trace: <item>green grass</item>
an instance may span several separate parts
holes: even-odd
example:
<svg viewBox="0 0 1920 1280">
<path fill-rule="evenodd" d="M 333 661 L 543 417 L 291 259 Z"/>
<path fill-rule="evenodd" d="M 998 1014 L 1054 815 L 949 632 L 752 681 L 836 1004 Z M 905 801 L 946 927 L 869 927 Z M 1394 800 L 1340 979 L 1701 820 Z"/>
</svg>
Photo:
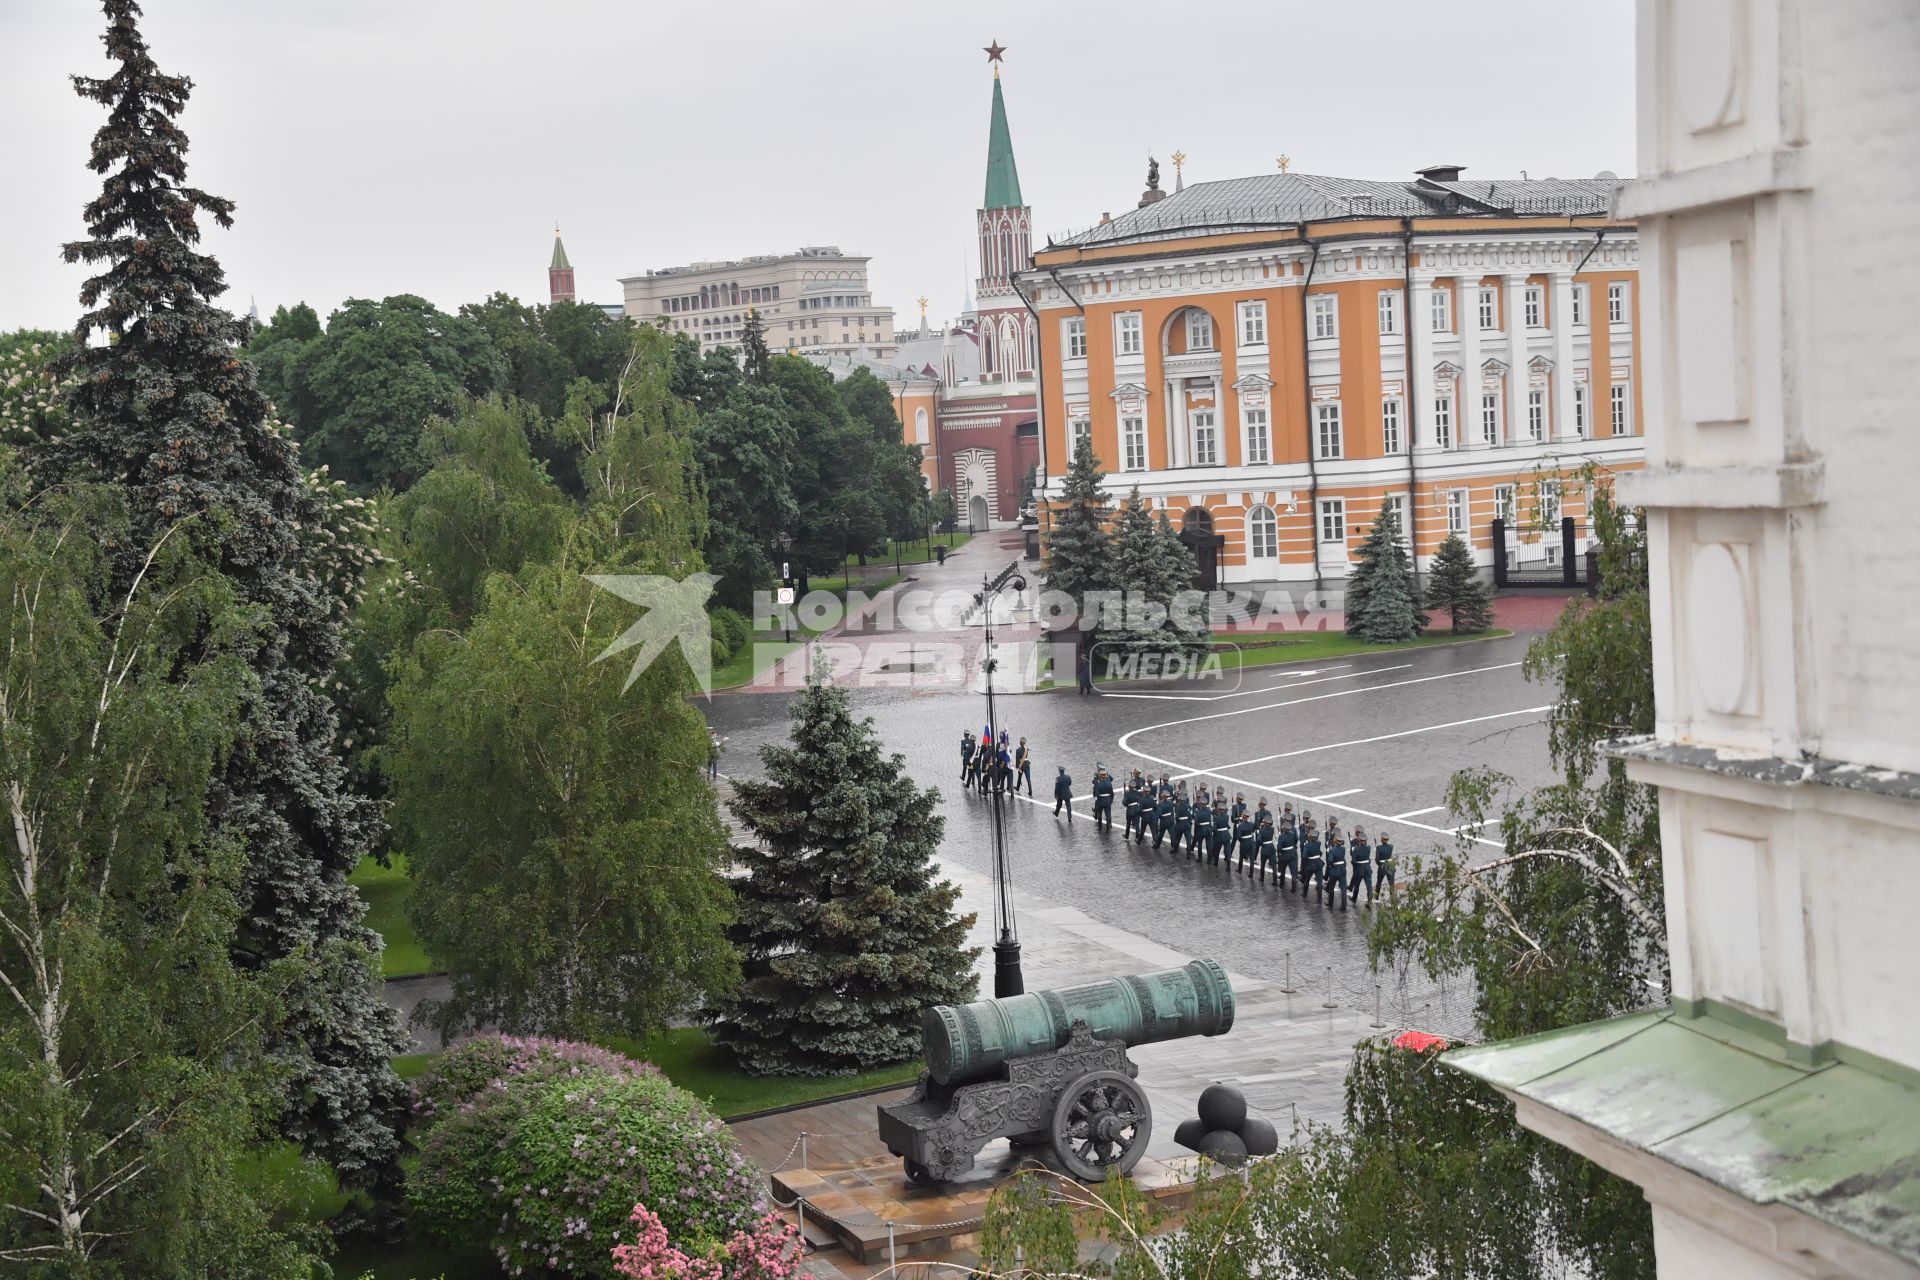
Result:
<svg viewBox="0 0 1920 1280">
<path fill-rule="evenodd" d="M 423 1052 L 401 1055 L 391 1059 L 391 1065 L 396 1075 L 403 1080 L 412 1081 L 422 1076 L 436 1055 L 432 1053 Z"/>
<path fill-rule="evenodd" d="M 922 1067 L 918 1061 L 847 1076 L 754 1076 L 737 1069 L 702 1028 L 674 1028 L 657 1033 L 642 1042 L 612 1036 L 599 1042 L 606 1047 L 658 1066 L 675 1084 L 702 1098 L 723 1119 L 895 1085 L 909 1084 L 916 1080 Z"/>
<path fill-rule="evenodd" d="M 385 947 L 382 964 L 383 976 L 387 978 L 414 977 L 443 971 L 427 955 L 404 911 L 404 905 L 411 887 L 404 854 L 393 853 L 390 866 L 383 867 L 370 857 L 363 859 L 350 878 L 368 904 L 366 924 L 384 939 Z"/>
<path fill-rule="evenodd" d="M 392 1245 L 352 1239 L 344 1244 L 330 1261 L 334 1275 L 342 1280 L 357 1280 L 364 1275 L 376 1280 L 498 1280 L 503 1274 L 490 1251 L 482 1247 L 460 1247 L 408 1240 Z"/>
<path fill-rule="evenodd" d="M 1264 638 L 1245 644 L 1230 638 L 1218 640 L 1216 644 L 1237 644 L 1240 648 L 1217 650 L 1224 670 L 1330 658 L 1366 653 L 1381 653 L 1477 640 L 1506 638 L 1513 634 L 1510 630 L 1495 629 L 1460 637 L 1449 631 L 1425 634 L 1408 643 L 1380 645 L 1349 637 L 1342 632 L 1319 632 L 1273 641 Z"/>
</svg>

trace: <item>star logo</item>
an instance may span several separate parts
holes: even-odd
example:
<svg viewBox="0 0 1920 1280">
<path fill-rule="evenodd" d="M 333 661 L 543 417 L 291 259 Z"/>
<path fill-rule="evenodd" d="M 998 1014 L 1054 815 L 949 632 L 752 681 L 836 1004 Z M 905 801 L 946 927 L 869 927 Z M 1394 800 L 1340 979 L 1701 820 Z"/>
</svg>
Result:
<svg viewBox="0 0 1920 1280">
<path fill-rule="evenodd" d="M 592 661 L 596 663 L 639 645 L 622 692 L 629 688 L 644 670 L 676 640 L 703 693 L 711 690 L 711 623 L 705 607 L 719 576 L 698 572 L 678 581 L 662 575 L 588 575 L 588 582 L 649 610 Z"/>
<path fill-rule="evenodd" d="M 987 53 L 990 63 L 1001 63 L 1005 47 L 998 44 L 997 39 L 988 46 L 982 48 Z"/>
</svg>

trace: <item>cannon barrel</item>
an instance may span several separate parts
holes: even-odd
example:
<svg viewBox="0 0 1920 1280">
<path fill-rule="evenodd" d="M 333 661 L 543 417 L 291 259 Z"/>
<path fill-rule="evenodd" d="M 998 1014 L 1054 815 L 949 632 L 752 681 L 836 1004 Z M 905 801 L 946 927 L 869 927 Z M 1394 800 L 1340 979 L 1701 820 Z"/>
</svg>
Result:
<svg viewBox="0 0 1920 1280">
<path fill-rule="evenodd" d="M 1132 1047 L 1196 1035 L 1213 1036 L 1230 1031 L 1234 1016 L 1233 990 L 1222 967 L 1212 960 L 1196 960 L 1177 968 L 957 1006 L 935 1006 L 922 1012 L 924 1058 L 933 1081 L 943 1086 L 982 1078 L 1006 1062 L 1059 1049 L 1067 1043 L 1073 1022 L 1084 1021 L 1097 1039 L 1117 1039 Z"/>
</svg>

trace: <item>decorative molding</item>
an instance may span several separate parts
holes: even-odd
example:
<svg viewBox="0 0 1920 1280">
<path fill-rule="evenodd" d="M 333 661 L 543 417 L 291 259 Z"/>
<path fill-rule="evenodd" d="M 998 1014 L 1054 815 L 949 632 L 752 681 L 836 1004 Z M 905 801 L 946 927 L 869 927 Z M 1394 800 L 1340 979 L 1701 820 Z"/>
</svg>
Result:
<svg viewBox="0 0 1920 1280">
<path fill-rule="evenodd" d="M 1710 207 L 1811 189 L 1813 164 L 1809 147 L 1780 147 L 1677 173 L 1641 179 L 1623 187 L 1614 200 L 1613 216 L 1624 220 L 1666 216 Z"/>
<path fill-rule="evenodd" d="M 1231 385 L 1236 392 L 1264 392 L 1274 385 L 1273 379 L 1264 375 L 1256 373 L 1248 373 L 1235 380 Z"/>
<path fill-rule="evenodd" d="M 1450 361 L 1444 360 L 1436 364 L 1434 368 L 1434 376 L 1436 380 L 1443 380 L 1450 381 L 1457 380 L 1463 371 L 1461 366 Z"/>
<path fill-rule="evenodd" d="M 1482 362 L 1481 369 L 1483 376 L 1497 379 L 1502 378 L 1509 372 L 1510 366 L 1496 357 L 1490 357 Z"/>
<path fill-rule="evenodd" d="M 1654 509 L 1745 509 L 1788 510 L 1825 505 L 1823 461 L 1767 467 L 1650 467 L 1619 473 L 1616 481 L 1621 504 Z"/>
</svg>

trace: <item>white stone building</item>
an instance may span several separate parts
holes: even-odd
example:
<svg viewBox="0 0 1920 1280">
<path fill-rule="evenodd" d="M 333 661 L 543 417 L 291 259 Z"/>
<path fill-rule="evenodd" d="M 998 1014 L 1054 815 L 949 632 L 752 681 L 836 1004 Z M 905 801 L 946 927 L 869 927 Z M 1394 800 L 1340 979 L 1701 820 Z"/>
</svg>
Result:
<svg viewBox="0 0 1920 1280">
<path fill-rule="evenodd" d="M 895 350 L 893 308 L 874 303 L 867 269 L 870 259 L 829 246 L 813 246 L 788 254 L 764 255 L 661 269 L 621 278 L 626 314 L 641 322 L 652 322 L 671 332 L 683 332 L 699 341 L 704 349 L 738 345 L 749 310 L 760 313 L 770 350 L 806 353 L 861 353 L 885 361 Z"/>
</svg>

